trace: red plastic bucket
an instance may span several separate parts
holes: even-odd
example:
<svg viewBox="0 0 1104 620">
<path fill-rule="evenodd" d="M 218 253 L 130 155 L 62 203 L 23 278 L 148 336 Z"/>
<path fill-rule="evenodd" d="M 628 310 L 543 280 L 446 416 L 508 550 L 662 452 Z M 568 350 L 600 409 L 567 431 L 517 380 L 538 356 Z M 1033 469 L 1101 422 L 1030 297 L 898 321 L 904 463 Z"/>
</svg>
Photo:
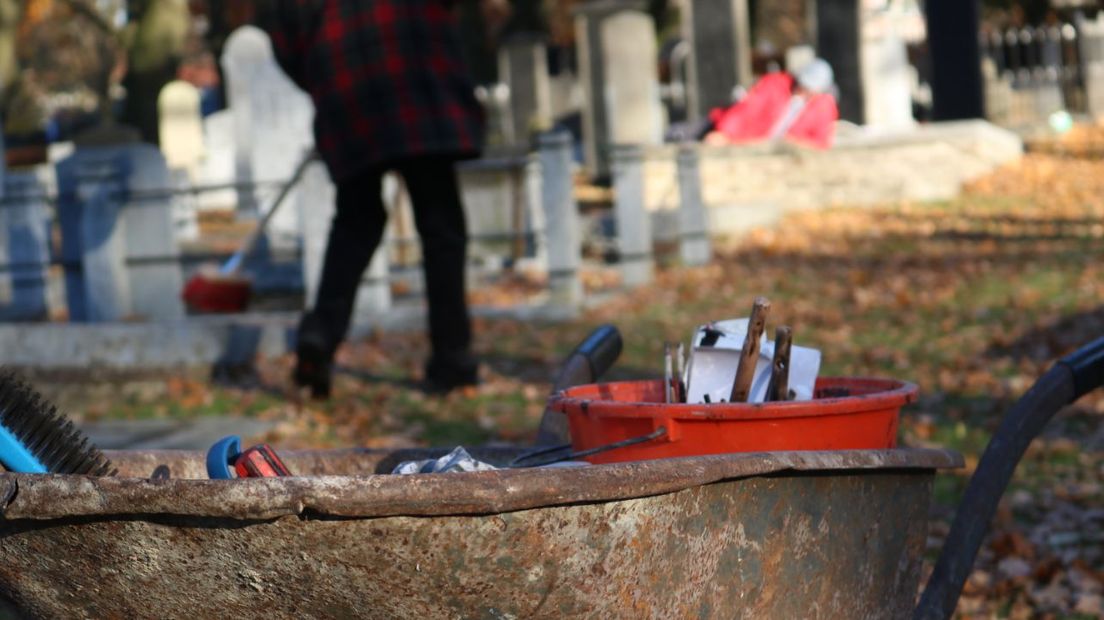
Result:
<svg viewBox="0 0 1104 620">
<path fill-rule="evenodd" d="M 666 431 L 655 439 L 595 454 L 587 458 L 592 464 L 737 452 L 805 450 L 884 449 L 895 447 L 900 407 L 915 400 L 918 390 L 916 384 L 892 379 L 827 377 L 818 379 L 814 400 L 761 403 L 665 404 L 663 380 L 619 382 L 578 386 L 558 393 L 551 398 L 550 407 L 567 415 L 574 451 L 583 451 L 656 433 L 662 427 Z"/>
</svg>

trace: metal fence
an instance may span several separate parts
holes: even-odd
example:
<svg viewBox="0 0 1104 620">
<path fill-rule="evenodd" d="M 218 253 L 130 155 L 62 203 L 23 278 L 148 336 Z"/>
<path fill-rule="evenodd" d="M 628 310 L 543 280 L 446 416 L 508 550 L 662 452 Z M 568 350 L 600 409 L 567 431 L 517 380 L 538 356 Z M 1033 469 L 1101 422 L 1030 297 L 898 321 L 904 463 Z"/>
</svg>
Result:
<svg viewBox="0 0 1104 620">
<path fill-rule="evenodd" d="M 1092 20 L 1081 19 L 1075 22 L 1005 29 L 988 29 L 980 34 L 982 69 L 985 81 L 987 117 L 998 124 L 1015 127 L 1045 123 L 1056 111 L 1095 117 L 1104 113 L 1104 21 L 1099 18 Z"/>
</svg>

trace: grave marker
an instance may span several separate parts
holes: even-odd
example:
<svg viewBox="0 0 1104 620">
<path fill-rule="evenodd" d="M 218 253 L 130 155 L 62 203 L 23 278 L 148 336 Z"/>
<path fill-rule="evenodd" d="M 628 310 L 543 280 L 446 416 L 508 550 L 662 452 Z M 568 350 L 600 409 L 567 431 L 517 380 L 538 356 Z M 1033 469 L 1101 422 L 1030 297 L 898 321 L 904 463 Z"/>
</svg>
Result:
<svg viewBox="0 0 1104 620">
<path fill-rule="evenodd" d="M 575 11 L 580 73 L 584 92 L 583 125 L 584 153 L 588 174 L 599 179 L 609 178 L 610 145 L 617 143 L 659 144 L 665 125 L 658 81 L 656 35 L 653 21 L 644 11 L 644 2 L 637 0 L 597 0 L 581 4 Z"/>
<path fill-rule="evenodd" d="M 690 0 L 684 4 L 687 12 L 682 17 L 684 39 L 690 42 L 691 48 L 688 76 L 689 115 L 691 120 L 706 118 L 712 108 L 729 106 L 733 91 L 738 86 L 750 86 L 753 80 L 751 65 L 751 36 L 747 0 Z"/>
<path fill-rule="evenodd" d="M 196 87 L 187 82 L 177 80 L 169 83 L 162 88 L 158 101 L 160 146 L 168 166 L 172 169 L 183 169 L 190 179 L 196 179 L 200 163 L 204 156 L 203 129 L 200 108 L 200 93 Z"/>
</svg>

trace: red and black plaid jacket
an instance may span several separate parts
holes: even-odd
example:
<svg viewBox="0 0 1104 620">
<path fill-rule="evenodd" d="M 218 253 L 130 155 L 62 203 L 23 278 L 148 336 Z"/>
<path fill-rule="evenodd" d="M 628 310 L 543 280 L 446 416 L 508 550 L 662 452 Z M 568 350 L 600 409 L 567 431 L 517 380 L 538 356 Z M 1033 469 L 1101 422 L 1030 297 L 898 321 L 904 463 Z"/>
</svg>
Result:
<svg viewBox="0 0 1104 620">
<path fill-rule="evenodd" d="M 463 60 L 449 0 L 274 0 L 259 14 L 258 24 L 270 34 L 277 60 L 290 77 L 313 98 L 316 110 L 314 125 L 317 146 L 334 179 L 340 181 L 363 169 L 423 155 L 463 158 L 478 156 L 483 141 L 483 117 Z"/>
</svg>

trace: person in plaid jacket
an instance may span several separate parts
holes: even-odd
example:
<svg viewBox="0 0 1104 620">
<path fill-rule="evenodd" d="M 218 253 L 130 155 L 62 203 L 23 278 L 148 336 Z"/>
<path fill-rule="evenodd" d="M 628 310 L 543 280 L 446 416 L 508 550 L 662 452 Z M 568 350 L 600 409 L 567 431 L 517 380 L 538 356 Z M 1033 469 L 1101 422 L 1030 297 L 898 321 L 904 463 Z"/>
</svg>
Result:
<svg viewBox="0 0 1104 620">
<path fill-rule="evenodd" d="M 411 198 L 416 225 L 421 238 L 428 305 L 431 354 L 425 369 L 425 387 L 438 392 L 478 382 L 477 362 L 471 351 L 471 329 L 464 284 L 467 234 L 455 169 L 455 161 L 479 155 L 484 133 L 482 112 L 462 58 L 450 0 L 269 0 L 258 13 L 258 24 L 270 34 L 277 60 L 289 76 L 312 97 L 316 110 L 314 124 L 316 145 L 337 187 L 337 202 L 316 302 L 300 323 L 294 380 L 318 397 L 328 397 L 333 356 L 347 332 L 359 282 L 383 236 L 387 214 L 381 198 L 382 175 L 391 169 L 402 175 Z"/>
</svg>

